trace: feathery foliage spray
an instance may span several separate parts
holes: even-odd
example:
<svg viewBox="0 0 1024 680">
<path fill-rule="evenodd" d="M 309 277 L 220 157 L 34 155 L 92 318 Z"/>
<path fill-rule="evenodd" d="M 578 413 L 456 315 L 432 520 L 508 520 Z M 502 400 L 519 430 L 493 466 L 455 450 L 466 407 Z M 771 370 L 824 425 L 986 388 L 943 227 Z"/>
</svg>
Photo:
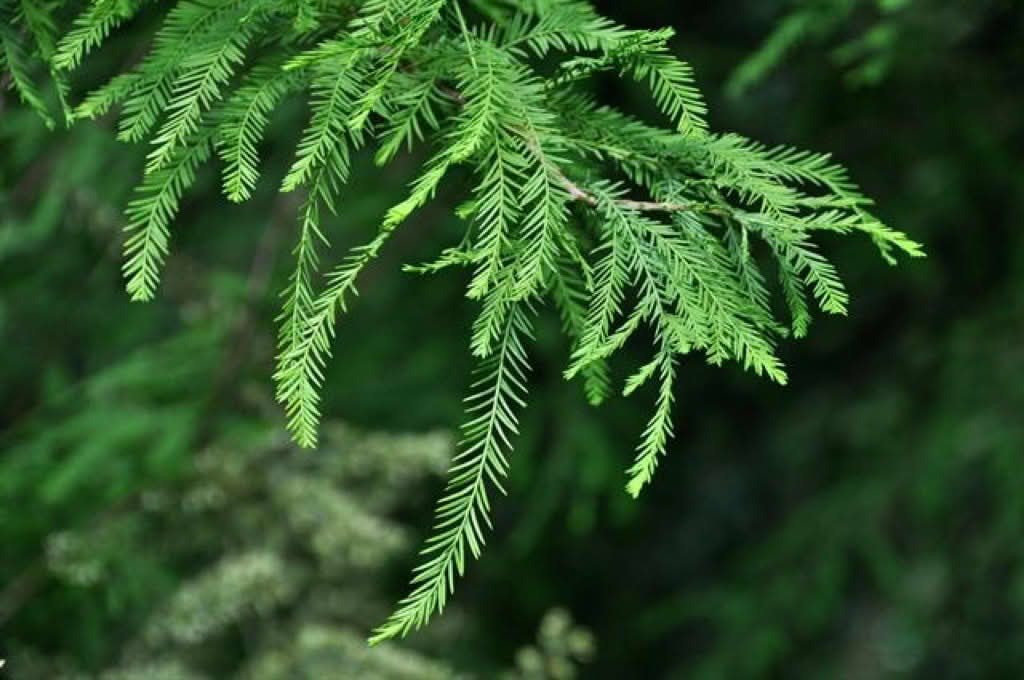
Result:
<svg viewBox="0 0 1024 680">
<path fill-rule="evenodd" d="M 456 165 L 472 170 L 476 184 L 459 213 L 466 223 L 465 238 L 432 262 L 406 268 L 424 274 L 455 266 L 469 269 L 467 295 L 481 305 L 468 345 L 480 365 L 467 400 L 468 422 L 409 594 L 370 638 L 374 642 L 407 634 L 442 610 L 469 555 L 480 556 L 494 488 L 501 492 L 519 412 L 526 403 L 532 321 L 540 304 L 556 306 L 572 349 L 566 378 L 580 378 L 590 402 L 598 405 L 613 391 L 607 361 L 642 326 L 654 331 L 650 360 L 625 381 L 624 394 L 656 380 L 657 399 L 625 484 L 635 497 L 650 480 L 672 434 L 673 387 L 684 355 L 702 354 L 713 365 L 732 360 L 783 385 L 787 376 L 774 348 L 780 338 L 807 334 L 814 304 L 829 314 L 844 314 L 848 297 L 834 266 L 816 249 L 815 232 L 864 233 L 891 263 L 897 251 L 921 257 L 920 246 L 869 213 L 870 202 L 828 156 L 711 132 L 691 69 L 668 49 L 671 30 L 632 30 L 602 17 L 584 0 L 180 0 L 160 3 L 166 15 L 141 60 L 73 105 L 68 100 L 68 75 L 115 30 L 124 30 L 151 2 L 144 0 L 51 1 L 0 0 L 0 63 L 14 90 L 51 125 L 99 117 L 119 106 L 118 138 L 150 145 L 144 176 L 127 211 L 124 270 L 129 296 L 144 301 L 155 296 L 180 201 L 203 164 L 220 161 L 226 198 L 238 202 L 248 199 L 260 177 L 260 143 L 273 111 L 288 97 L 307 96 L 311 113 L 280 191 L 302 191 L 292 273 L 282 301 L 275 382 L 294 439 L 303 446 L 316 446 L 324 372 L 339 314 L 346 309 L 360 273 L 411 215 L 429 201 Z M 374 236 L 328 269 L 320 264 L 330 246 L 322 228 L 325 213 L 337 212 L 355 151 L 372 146 L 378 166 L 421 144 L 432 152 L 404 199 L 386 212 Z M 645 83 L 665 120 L 657 125 L 596 103 L 581 84 L 607 70 Z M 55 83 L 56 98 L 45 96 L 40 71 Z M 785 315 L 772 306 L 774 284 L 781 292 Z M 775 285 L 760 267 L 770 259 Z"/>
</svg>

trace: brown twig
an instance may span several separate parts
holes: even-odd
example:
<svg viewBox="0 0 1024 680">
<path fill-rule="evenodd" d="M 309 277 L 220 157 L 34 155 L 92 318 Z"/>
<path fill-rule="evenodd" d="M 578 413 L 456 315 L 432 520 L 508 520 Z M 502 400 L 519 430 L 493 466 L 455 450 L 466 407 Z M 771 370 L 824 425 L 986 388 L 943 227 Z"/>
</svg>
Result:
<svg viewBox="0 0 1024 680">
<path fill-rule="evenodd" d="M 627 199 L 617 199 L 613 203 L 627 210 L 641 212 L 701 212 L 726 216 L 731 214 L 728 210 L 708 204 L 647 201 Z M 582 202 L 596 208 L 600 201 L 566 176 L 564 172 L 556 165 L 541 158 L 542 161 L 565 189 L 573 200 Z M 439 91 L 448 99 L 461 108 L 466 102 L 465 97 L 456 89 L 444 84 L 438 84 Z M 543 157 L 538 140 L 523 130 L 516 130 L 535 155 Z"/>
<path fill-rule="evenodd" d="M 687 204 L 672 202 L 643 201 L 627 199 L 617 199 L 613 203 L 627 210 L 642 212 L 705 212 L 717 214 L 730 214 L 728 212 L 716 207 L 698 203 Z M 599 205 L 599 200 L 585 191 L 571 180 L 556 166 L 549 166 L 550 170 L 574 200 L 580 201 L 595 207 Z"/>
<path fill-rule="evenodd" d="M 702 212 L 725 215 L 730 215 L 728 211 L 718 207 L 699 203 L 688 203 L 645 201 L 626 199 L 617 199 L 613 203 L 627 210 L 641 212 Z M 573 200 L 582 202 L 596 208 L 600 203 L 599 199 L 590 194 L 566 176 L 564 172 L 556 165 L 547 161 L 543 157 L 539 142 L 536 137 L 528 134 L 524 131 L 518 131 L 533 153 L 538 156 L 552 174 L 565 189 Z"/>
</svg>

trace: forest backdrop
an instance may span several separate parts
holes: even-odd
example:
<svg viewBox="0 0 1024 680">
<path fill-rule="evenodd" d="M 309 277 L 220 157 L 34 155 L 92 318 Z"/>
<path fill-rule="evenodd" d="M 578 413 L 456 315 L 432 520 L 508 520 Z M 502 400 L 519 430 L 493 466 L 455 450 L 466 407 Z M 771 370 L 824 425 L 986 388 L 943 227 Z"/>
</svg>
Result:
<svg viewBox="0 0 1024 680">
<path fill-rule="evenodd" d="M 145 146 L 117 143 L 106 120 L 50 130 L 8 90 L 0 108 L 0 511 L 0 655 L 10 678 L 427 678 L 466 677 L 707 678 L 1015 678 L 1024 663 L 1024 244 L 1016 219 L 1024 210 L 1024 7 L 1011 0 L 838 0 L 706 2 L 595 2 L 605 14 L 634 27 L 674 26 L 673 50 L 692 65 L 709 104 L 711 128 L 834 154 L 875 201 L 877 214 L 925 245 L 929 258 L 888 268 L 867 243 L 838 238 L 825 244 L 852 292 L 849 318 L 817 318 L 807 339 L 783 344 L 791 382 L 784 389 L 740 370 L 686 362 L 677 389 L 676 436 L 653 484 L 637 501 L 623 493 L 624 475 L 650 402 L 615 400 L 596 410 L 560 375 L 565 358 L 554 314 L 538 321 L 530 404 L 487 552 L 471 568 L 445 615 L 403 643 L 367 649 L 363 641 L 401 593 L 448 462 L 471 366 L 465 337 L 474 309 L 457 274 L 426 279 L 394 273 L 400 264 L 428 259 L 462 229 L 451 208 L 466 186 L 444 186 L 439 201 L 418 214 L 361 279 L 360 302 L 341 323 L 327 382 L 325 442 L 313 453 L 289 445 L 271 383 L 278 292 L 287 276 L 297 203 L 268 184 L 243 206 L 226 203 L 214 172 L 205 172 L 182 206 L 159 298 L 148 304 L 130 303 L 120 274 L 121 213 L 145 163 Z M 413 160 L 382 173 L 357 157 L 343 215 L 331 232 L 339 247 L 363 240 L 349 225 L 371 223 L 402 194 Z M 283 175 L 306 113 L 298 104 L 272 120 L 266 174 Z M 101 82 L 135 47 L 130 29 L 74 80 L 76 95 Z M 601 100 L 655 116 L 644 94 L 609 74 L 596 82 Z"/>
</svg>

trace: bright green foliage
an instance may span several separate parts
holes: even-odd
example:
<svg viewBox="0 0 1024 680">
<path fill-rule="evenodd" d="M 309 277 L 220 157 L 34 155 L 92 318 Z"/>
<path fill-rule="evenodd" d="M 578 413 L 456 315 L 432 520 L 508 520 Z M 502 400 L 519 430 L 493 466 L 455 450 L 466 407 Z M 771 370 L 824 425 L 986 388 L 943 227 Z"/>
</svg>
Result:
<svg viewBox="0 0 1024 680">
<path fill-rule="evenodd" d="M 125 212 L 127 219 L 125 231 L 129 233 L 124 242 L 125 261 L 123 267 L 126 280 L 126 290 L 134 300 L 150 300 L 159 282 L 160 270 L 168 251 L 169 234 L 168 225 L 176 214 L 184 190 L 194 181 L 197 168 L 209 158 L 214 128 L 209 128 L 195 139 L 193 144 L 175 153 L 170 165 L 146 176 L 136 190 L 138 197 L 129 203 Z"/>
<path fill-rule="evenodd" d="M 130 206 L 125 271 L 133 299 L 153 297 L 170 239 L 169 224 L 198 168 L 217 151 L 225 163 L 223 187 L 231 201 L 246 200 L 258 180 L 261 135 L 278 103 L 294 92 L 307 91 L 311 115 L 281 190 L 304 190 L 292 279 L 284 294 L 275 380 L 294 438 L 303 446 L 316 446 L 324 372 L 337 322 L 360 273 L 406 220 L 429 201 L 456 166 L 467 166 L 478 182 L 459 214 L 468 221 L 464 241 L 417 271 L 437 271 L 457 264 L 473 270 L 466 294 L 482 304 L 469 343 L 482 371 L 468 398 L 470 418 L 420 566 L 413 572 L 412 593 L 372 638 L 376 642 L 417 629 L 443 608 L 469 553 L 479 556 L 489 515 L 489 486 L 501 489 L 519 411 L 525 404 L 530 315 L 546 299 L 554 300 L 573 347 L 567 377 L 582 375 L 591 402 L 605 399 L 611 385 L 606 363 L 641 327 L 653 332 L 653 358 L 625 383 L 627 394 L 656 379 L 657 402 L 628 474 L 627 490 L 635 497 L 650 480 L 672 434 L 673 387 L 685 356 L 702 353 L 712 365 L 732 360 L 783 385 L 787 376 L 774 348 L 780 338 L 807 334 L 812 299 L 825 313 L 844 314 L 849 300 L 838 273 L 813 242 L 815 231 L 866 232 L 891 263 L 893 251 L 922 256 L 919 246 L 866 212 L 870 203 L 827 155 L 761 145 L 734 134 L 711 134 L 691 70 L 668 47 L 671 31 L 633 31 L 606 19 L 581 0 L 370 0 L 345 2 L 183 0 L 167 3 L 166 17 L 141 62 L 85 97 L 74 117 L 96 118 L 120 104 L 119 139 L 152 144 L 138 198 Z M 320 253 L 330 247 L 323 226 L 324 210 L 334 214 L 350 171 L 352 154 L 369 145 L 382 165 L 424 141 L 433 151 L 405 198 L 386 213 L 376 234 L 319 280 Z M 50 54 L 27 13 L 23 25 L 36 37 L 37 53 L 63 74 L 139 8 L 140 2 L 93 0 Z M 645 82 L 668 125 L 658 127 L 601 106 L 582 92 L 587 76 L 606 69 Z M 780 296 L 792 319 L 780 321 L 775 294 L 761 268 L 778 270 Z M 29 83 L 17 48 L 6 58 L 17 83 Z M 25 101 L 42 108 L 31 86 L 18 84 Z"/>
<path fill-rule="evenodd" d="M 470 420 L 463 427 L 462 450 L 454 459 L 444 497 L 438 504 L 435 531 L 423 551 L 428 560 L 417 569 L 413 578 L 414 592 L 399 604 L 399 608 L 386 623 L 377 629 L 371 641 L 376 642 L 401 635 L 424 624 L 433 612 L 443 609 L 456 572 L 461 576 L 465 567 L 467 546 L 474 557 L 479 557 L 484 541 L 483 526 L 490 526 L 488 481 L 504 492 L 500 480 L 507 475 L 508 463 L 507 454 L 517 427 L 516 408 L 524 405 L 527 364 L 523 340 L 529 337 L 528 309 L 525 303 L 512 303 L 506 311 L 494 353 L 483 362 L 467 403 Z"/>
</svg>

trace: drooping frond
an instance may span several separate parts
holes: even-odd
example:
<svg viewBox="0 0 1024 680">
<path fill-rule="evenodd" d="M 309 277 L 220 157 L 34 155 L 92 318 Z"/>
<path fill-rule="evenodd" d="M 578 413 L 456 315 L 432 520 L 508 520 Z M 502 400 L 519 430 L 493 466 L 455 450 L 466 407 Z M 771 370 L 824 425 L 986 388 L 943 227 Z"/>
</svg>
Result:
<svg viewBox="0 0 1024 680">
<path fill-rule="evenodd" d="M 312 117 L 297 148 L 296 159 L 283 181 L 282 191 L 292 191 L 303 185 L 308 185 L 308 196 L 302 208 L 299 238 L 294 250 L 295 266 L 283 295 L 284 301 L 279 319 L 277 366 L 274 376 L 277 387 L 277 399 L 284 406 L 290 431 L 301 446 L 312 447 L 316 445 L 320 417 L 319 390 L 323 380 L 321 357 L 330 349 L 313 343 L 320 337 L 315 332 L 322 324 L 322 314 L 315 306 L 314 276 L 319 266 L 318 245 L 327 243 L 321 227 L 322 209 L 333 212 L 336 194 L 348 178 L 350 167 L 350 147 L 359 140 L 350 140 L 345 122 L 358 86 L 356 71 L 350 69 L 330 70 L 323 67 L 313 80 Z M 350 53 L 332 61 L 336 66 L 340 61 L 349 66 L 355 57 Z"/>
<path fill-rule="evenodd" d="M 222 111 L 219 129 L 219 154 L 225 164 L 223 175 L 223 190 L 228 199 L 234 202 L 242 202 L 249 198 L 259 177 L 259 158 L 257 148 L 271 113 L 285 95 L 298 89 L 304 82 L 300 74 L 281 70 L 281 59 L 276 59 L 269 64 L 256 67 L 247 76 L 243 83 L 225 105 Z"/>
<path fill-rule="evenodd" d="M 659 385 L 658 396 L 654 412 L 644 431 L 635 462 L 627 472 L 629 479 L 625 489 L 634 497 L 638 497 L 643 487 L 651 481 L 660 455 L 665 453 L 669 438 L 673 435 L 672 417 L 673 389 L 676 369 L 674 356 L 667 352 L 662 352 L 656 359 L 645 367 L 646 373 L 639 374 L 640 379 L 645 379 L 656 370 L 659 375 Z"/>
<path fill-rule="evenodd" d="M 438 18 L 446 0 L 419 0 L 413 3 L 406 0 L 386 0 L 379 2 L 372 0 L 364 5 L 363 12 L 353 23 L 353 42 L 387 40 L 388 50 L 381 50 L 368 79 L 370 85 L 360 95 L 347 124 L 355 131 L 361 131 L 371 114 L 379 107 L 408 50 L 416 46 Z"/>
<path fill-rule="evenodd" d="M 319 389 L 322 383 L 322 356 L 330 349 L 314 342 L 319 338 L 316 331 L 322 324 L 322 313 L 316 309 L 313 279 L 319 264 L 318 244 L 327 242 L 321 227 L 322 207 L 334 212 L 334 195 L 347 180 L 350 169 L 350 146 L 343 124 L 355 85 L 349 74 L 339 73 L 314 85 L 317 93 L 313 105 L 313 116 L 300 143 L 296 160 L 284 181 L 283 191 L 293 190 L 303 183 L 308 183 L 308 196 L 302 209 L 299 240 L 294 250 L 296 263 L 284 295 L 279 334 L 277 368 L 274 377 L 277 387 L 277 398 L 286 410 L 289 429 L 301 446 L 312 447 L 316 445 L 319 420 Z"/>
<path fill-rule="evenodd" d="M 288 421 L 288 428 L 299 445 L 310 448 L 316 445 L 320 417 L 319 402 L 319 387 L 322 381 L 321 366 L 309 363 L 312 357 L 306 345 L 310 320 L 314 317 L 314 299 L 313 278 L 317 272 L 319 263 L 318 243 L 325 241 L 320 225 L 322 203 L 313 192 L 314 188 L 301 209 L 299 239 L 293 250 L 295 264 L 282 297 L 283 301 L 279 317 L 277 368 L 273 376 L 276 386 L 276 398 L 284 407 Z M 319 178 L 328 176 L 326 170 L 321 170 Z"/>
<path fill-rule="evenodd" d="M 646 49 L 638 50 L 627 56 L 626 60 L 636 78 L 648 82 L 658 106 L 675 124 L 678 131 L 683 134 L 706 131 L 707 127 L 704 117 L 706 110 L 703 98 L 695 84 L 691 67 L 671 54 L 665 44 L 655 44 Z"/>
<path fill-rule="evenodd" d="M 167 166 L 147 176 L 136 192 L 138 196 L 130 202 L 126 210 L 127 224 L 125 229 L 129 234 L 124 243 L 125 262 L 123 268 L 126 279 L 126 289 L 133 300 L 143 301 L 152 299 L 158 286 L 161 268 L 167 255 L 170 235 L 168 227 L 178 210 L 182 194 L 195 180 L 197 169 L 211 156 L 214 129 L 199 131 L 189 145 L 179 150 Z"/>
<path fill-rule="evenodd" d="M 136 142 L 143 141 L 167 110 L 172 101 L 181 103 L 174 90 L 180 73 L 189 70 L 191 50 L 198 49 L 201 54 L 193 74 L 204 73 L 203 65 L 211 62 L 223 64 L 218 58 L 221 54 L 215 47 L 211 61 L 211 45 L 230 43 L 248 33 L 243 21 L 253 7 L 243 0 L 180 1 L 170 12 L 155 37 L 152 50 L 134 71 L 138 77 L 129 81 L 116 78 L 98 92 L 110 91 L 110 97 L 117 101 L 124 101 L 118 136 L 122 140 Z M 184 82 L 184 94 L 195 94 L 197 82 L 193 80 Z M 190 120 L 191 104 L 185 103 L 183 120 Z M 198 84 L 202 85 L 207 79 L 199 76 Z M 205 90 L 210 91 L 208 81 Z"/>
<path fill-rule="evenodd" d="M 622 310 L 627 288 L 631 280 L 630 254 L 626 236 L 619 221 L 613 219 L 605 222 L 605 237 L 593 254 L 600 256 L 593 269 L 593 281 L 588 312 L 579 334 L 570 364 L 565 373 L 566 378 L 572 378 L 592 362 L 606 359 L 610 353 L 607 349 L 612 323 Z"/>
<path fill-rule="evenodd" d="M 387 164 L 404 148 L 411 150 L 413 145 L 424 140 L 428 132 L 433 132 L 439 129 L 441 125 L 437 110 L 443 101 L 435 79 L 429 77 L 417 78 L 399 73 L 393 77 L 394 94 L 388 103 L 387 120 L 377 134 L 379 146 L 375 156 L 376 163 L 380 166 Z"/>
<path fill-rule="evenodd" d="M 187 137 L 195 131 L 205 110 L 221 96 L 221 92 L 243 61 L 246 47 L 260 30 L 261 18 L 249 16 L 234 30 L 221 32 L 217 31 L 205 36 L 203 41 L 180 61 L 180 74 L 175 79 L 170 89 L 169 105 L 166 110 L 167 118 L 152 139 L 153 149 L 147 157 L 146 173 L 154 172 L 164 166 Z"/>
<path fill-rule="evenodd" d="M 84 99 L 72 112 L 73 119 L 95 119 L 106 114 L 138 88 L 143 79 L 141 74 L 133 72 L 119 74 L 113 78 L 103 87 L 88 93 Z"/>
<path fill-rule="evenodd" d="M 559 259 L 551 280 L 551 296 L 562 320 L 563 330 L 572 341 L 572 350 L 576 352 L 581 342 L 587 318 L 587 291 L 586 284 L 578 274 L 572 262 L 566 256 Z M 611 378 L 607 359 L 601 358 L 586 362 L 580 369 L 584 384 L 584 390 L 588 400 L 594 406 L 600 405 L 611 394 Z"/>
<path fill-rule="evenodd" d="M 482 166 L 484 175 L 474 192 L 476 199 L 473 205 L 473 220 L 480 227 L 475 247 L 480 260 L 467 293 L 470 298 L 480 298 L 489 290 L 498 276 L 506 258 L 510 252 L 515 229 L 521 210 L 517 189 L 523 182 L 524 170 L 527 164 L 524 149 L 525 145 L 521 138 L 513 136 L 496 126 L 493 132 L 493 141 L 487 148 Z"/>
<path fill-rule="evenodd" d="M 460 453 L 454 458 L 445 492 L 437 505 L 434 532 L 421 553 L 425 561 L 415 568 L 411 582 L 412 590 L 386 622 L 377 628 L 370 640 L 374 643 L 405 634 L 424 625 L 432 615 L 443 610 L 454 587 L 455 578 L 464 572 L 468 554 L 478 559 L 485 542 L 485 529 L 490 528 L 490 485 L 504 494 L 502 482 L 508 471 L 508 457 L 518 425 L 518 412 L 525 404 L 528 365 L 524 342 L 531 337 L 529 304 L 525 302 L 513 303 L 508 311 L 493 354 L 482 362 L 466 402 L 469 420 L 464 426 Z"/>
<path fill-rule="evenodd" d="M 567 227 L 569 215 L 567 205 L 571 198 L 562 182 L 560 166 L 566 164 L 554 115 L 528 100 L 523 106 L 521 114 L 528 167 L 520 192 L 519 203 L 524 209 L 521 218 L 522 224 L 520 228 L 522 246 L 516 263 L 517 293 L 518 297 L 531 297 L 541 288 L 545 279 L 554 269 L 560 249 L 560 237 L 573 238 Z M 524 83 L 522 89 L 523 94 L 535 92 Z"/>
<path fill-rule="evenodd" d="M 69 70 L 78 66 L 84 56 L 90 51 L 101 44 L 115 28 L 133 16 L 144 4 L 142 0 L 127 1 L 123 0 L 92 0 L 88 8 L 76 18 L 72 27 L 61 39 L 57 46 L 53 61 L 54 66 L 59 69 Z"/>
<path fill-rule="evenodd" d="M 806 336 L 812 319 L 808 305 L 804 282 L 789 260 L 778 259 L 778 276 L 785 300 L 790 312 L 792 333 L 795 338 L 802 338 Z"/>
<path fill-rule="evenodd" d="M 324 70 L 313 78 L 311 98 L 312 117 L 297 146 L 296 158 L 282 182 L 282 191 L 292 191 L 303 185 L 309 185 L 312 191 L 325 200 L 330 199 L 347 176 L 348 166 L 348 131 L 345 125 L 359 87 L 359 72 L 348 58 L 339 57 L 333 64 L 337 70 Z M 327 173 L 321 180 L 316 174 L 323 169 L 327 169 Z"/>
<path fill-rule="evenodd" d="M 751 225 L 772 247 L 780 261 L 784 262 L 794 274 L 802 278 L 811 288 L 822 310 L 834 314 L 846 314 L 849 297 L 833 265 L 817 251 L 816 247 L 806 234 L 793 233 L 778 225 L 760 221 L 756 218 L 744 218 L 745 223 Z"/>
</svg>

